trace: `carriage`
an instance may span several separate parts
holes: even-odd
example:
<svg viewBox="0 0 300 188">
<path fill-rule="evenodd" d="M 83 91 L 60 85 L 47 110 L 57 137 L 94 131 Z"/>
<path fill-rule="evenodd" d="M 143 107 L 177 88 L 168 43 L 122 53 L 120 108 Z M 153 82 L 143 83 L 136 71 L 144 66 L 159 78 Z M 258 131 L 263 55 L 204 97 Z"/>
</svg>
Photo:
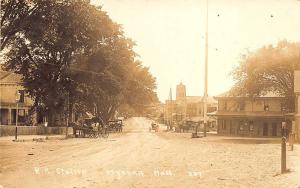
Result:
<svg viewBox="0 0 300 188">
<path fill-rule="evenodd" d="M 107 138 L 109 135 L 108 126 L 103 123 L 100 118 L 92 117 L 94 118 L 88 118 L 84 119 L 81 123 L 73 125 L 73 131 L 76 138 L 79 137 L 83 137 L 96 138 L 100 137 Z"/>
<path fill-rule="evenodd" d="M 149 127 L 149 131 L 150 133 L 153 129 L 156 133 L 157 132 L 159 131 L 159 125 L 153 122 L 151 123 L 151 127 Z"/>
<path fill-rule="evenodd" d="M 123 123 L 122 119 L 115 119 L 117 120 L 112 120 L 108 121 L 108 123 L 109 131 L 116 132 L 122 132 L 123 130 Z"/>
</svg>

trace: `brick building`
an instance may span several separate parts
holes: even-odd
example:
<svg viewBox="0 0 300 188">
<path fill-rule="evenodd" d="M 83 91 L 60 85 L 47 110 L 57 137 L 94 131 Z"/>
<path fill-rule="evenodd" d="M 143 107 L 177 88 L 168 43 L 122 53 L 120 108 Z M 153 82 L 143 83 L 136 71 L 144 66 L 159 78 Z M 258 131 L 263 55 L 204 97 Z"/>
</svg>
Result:
<svg viewBox="0 0 300 188">
<path fill-rule="evenodd" d="M 166 124 L 174 124 L 186 121 L 195 121 L 193 120 L 201 121 L 201 118 L 203 118 L 203 97 L 199 96 L 186 96 L 186 87 L 184 84 L 180 83 L 176 88 L 176 100 L 172 100 L 171 96 L 169 100 L 166 100 L 164 113 L 165 115 L 164 119 Z M 208 100 L 208 112 L 213 112 L 217 110 L 217 102 L 213 97 L 209 97 Z"/>
</svg>

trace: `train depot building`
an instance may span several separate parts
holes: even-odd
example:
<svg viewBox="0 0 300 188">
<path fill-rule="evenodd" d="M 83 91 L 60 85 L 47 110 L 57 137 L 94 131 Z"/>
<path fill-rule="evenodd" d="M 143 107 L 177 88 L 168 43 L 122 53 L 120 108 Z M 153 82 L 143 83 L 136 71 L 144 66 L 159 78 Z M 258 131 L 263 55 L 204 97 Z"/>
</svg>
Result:
<svg viewBox="0 0 300 188">
<path fill-rule="evenodd" d="M 214 98 L 218 100 L 218 110 L 215 115 L 217 118 L 217 131 L 219 135 L 237 136 L 258 137 L 282 137 L 282 128 L 283 122 L 285 122 L 288 134 L 292 133 L 295 137 L 296 142 L 300 142 L 300 69 L 294 71 L 295 110 L 288 113 L 286 105 L 286 98 L 281 96 L 275 95 L 272 93 L 268 93 L 267 95 L 254 97 L 246 97 L 232 96 L 228 92 Z"/>
<path fill-rule="evenodd" d="M 218 110 L 216 114 L 217 118 L 218 126 L 217 130 L 219 135 L 243 136 L 256 137 L 276 137 L 281 136 L 281 126 L 283 121 L 288 121 L 288 129 L 290 129 L 291 123 L 288 117 L 284 112 L 284 106 L 285 97 L 270 97 L 266 96 L 254 97 L 244 97 L 224 96 L 220 96 L 215 98 L 218 100 Z"/>
</svg>

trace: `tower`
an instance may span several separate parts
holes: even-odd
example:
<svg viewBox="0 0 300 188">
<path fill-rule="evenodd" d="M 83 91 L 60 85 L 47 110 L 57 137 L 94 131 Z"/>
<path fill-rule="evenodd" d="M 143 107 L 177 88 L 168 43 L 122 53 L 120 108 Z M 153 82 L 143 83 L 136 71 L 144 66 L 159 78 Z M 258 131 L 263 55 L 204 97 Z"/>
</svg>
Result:
<svg viewBox="0 0 300 188">
<path fill-rule="evenodd" d="M 180 84 L 176 86 L 176 100 L 184 100 L 186 97 L 186 86 L 182 84 L 182 81 Z"/>
</svg>

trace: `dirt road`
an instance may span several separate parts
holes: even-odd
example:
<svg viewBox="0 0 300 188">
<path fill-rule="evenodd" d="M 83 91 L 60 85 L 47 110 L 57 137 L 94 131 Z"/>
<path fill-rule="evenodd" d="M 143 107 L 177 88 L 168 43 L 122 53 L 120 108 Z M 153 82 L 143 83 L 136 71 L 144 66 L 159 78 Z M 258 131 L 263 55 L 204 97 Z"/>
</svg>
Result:
<svg viewBox="0 0 300 188">
<path fill-rule="evenodd" d="M 124 133 L 111 135 L 107 140 L 101 139 L 84 139 L 50 140 L 43 142 L 20 142 L 16 143 L 6 140 L 0 140 L 0 186 L 6 187 L 68 187 L 74 188 L 89 187 L 176 187 L 295 187 L 300 187 L 300 146 L 296 144 L 294 152 L 288 152 L 288 166 L 292 172 L 282 175 L 278 175 L 280 171 L 280 146 L 277 142 L 271 143 L 260 143 L 233 141 L 216 136 L 207 138 L 191 139 L 189 134 L 182 134 L 162 132 L 157 133 L 149 132 L 150 121 L 143 118 L 132 118 L 127 121 L 124 129 Z"/>
</svg>

